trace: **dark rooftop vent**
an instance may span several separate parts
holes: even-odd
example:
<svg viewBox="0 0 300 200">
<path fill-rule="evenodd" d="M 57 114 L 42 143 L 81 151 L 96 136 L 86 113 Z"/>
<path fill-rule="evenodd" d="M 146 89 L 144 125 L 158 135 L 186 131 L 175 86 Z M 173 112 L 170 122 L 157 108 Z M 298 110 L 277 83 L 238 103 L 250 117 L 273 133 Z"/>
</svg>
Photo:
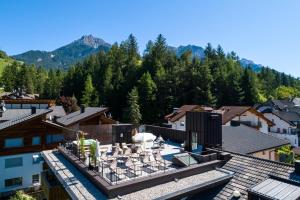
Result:
<svg viewBox="0 0 300 200">
<path fill-rule="evenodd" d="M 58 117 L 57 116 L 53 116 L 52 122 L 53 121 L 54 123 L 58 123 L 57 122 Z"/>
<path fill-rule="evenodd" d="M 31 114 L 33 114 L 31 115 L 36 114 L 36 107 L 32 106 L 34 107 L 31 107 Z"/>
<path fill-rule="evenodd" d="M 80 108 L 81 113 L 84 113 L 85 111 L 85 106 L 83 105 L 81 105 Z"/>
<path fill-rule="evenodd" d="M 177 112 L 179 108 L 173 108 L 173 113 L 177 113 Z"/>
</svg>

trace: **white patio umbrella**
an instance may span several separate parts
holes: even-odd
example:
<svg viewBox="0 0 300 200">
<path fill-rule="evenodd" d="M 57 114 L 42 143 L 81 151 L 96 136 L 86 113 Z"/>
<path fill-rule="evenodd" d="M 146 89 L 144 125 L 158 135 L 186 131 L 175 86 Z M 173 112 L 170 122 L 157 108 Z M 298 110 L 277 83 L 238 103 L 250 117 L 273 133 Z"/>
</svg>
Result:
<svg viewBox="0 0 300 200">
<path fill-rule="evenodd" d="M 136 134 L 132 137 L 134 142 L 139 142 L 143 144 L 144 149 L 145 151 L 145 146 L 147 142 L 153 142 L 156 138 L 156 136 L 151 133 L 148 133 L 144 132 L 142 133 L 138 133 Z"/>
</svg>

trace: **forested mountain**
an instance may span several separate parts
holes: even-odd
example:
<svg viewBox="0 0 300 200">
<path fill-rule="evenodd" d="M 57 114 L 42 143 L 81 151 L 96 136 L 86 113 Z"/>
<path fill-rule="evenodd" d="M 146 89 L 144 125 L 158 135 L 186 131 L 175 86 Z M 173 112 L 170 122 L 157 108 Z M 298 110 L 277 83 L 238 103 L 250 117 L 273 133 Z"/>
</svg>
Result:
<svg viewBox="0 0 300 200">
<path fill-rule="evenodd" d="M 43 66 L 47 68 L 53 68 L 68 69 L 71 65 L 75 64 L 80 61 L 82 61 L 86 58 L 91 55 L 99 52 L 103 49 L 106 53 L 110 49 L 111 45 L 103 40 L 95 37 L 91 35 L 86 35 L 88 36 L 83 36 L 79 39 L 69 44 L 50 52 L 45 51 L 33 50 L 18 55 L 12 56 L 16 59 L 24 62 L 28 64 L 34 64 L 37 66 Z M 172 51 L 179 57 L 184 53 L 188 51 L 192 52 L 192 57 L 196 57 L 202 59 L 205 57 L 204 49 L 202 47 L 194 45 L 188 45 L 184 46 L 182 45 L 178 47 L 174 47 L 170 46 L 168 48 Z M 244 58 L 239 60 L 242 66 L 246 67 L 250 66 L 254 71 L 260 71 L 263 66 L 259 64 L 256 64 L 252 61 Z"/>
<path fill-rule="evenodd" d="M 59 48 L 53 51 L 48 52 L 46 51 L 32 50 L 12 57 L 18 60 L 23 61 L 28 64 L 34 64 L 37 66 L 43 66 L 47 68 L 53 68 L 68 69 L 69 67 L 77 62 L 81 61 L 87 57 L 98 52 L 102 50 L 107 51 L 110 49 L 111 45 L 101 39 L 93 37 L 92 35 L 83 36 L 79 39 L 65 46 Z"/>
<path fill-rule="evenodd" d="M 16 88 L 22 88 L 28 91 L 41 94 L 41 98 L 57 98 L 61 96 L 75 96 L 79 103 L 91 106 L 105 105 L 109 107 L 113 117 L 121 121 L 154 123 L 162 120 L 164 115 L 172 111 L 173 107 L 178 107 L 184 104 L 201 104 L 216 107 L 224 105 L 251 105 L 274 98 L 290 98 L 299 95 L 300 81 L 292 76 L 281 73 L 269 68 L 262 67 L 260 71 L 253 71 L 251 67 L 242 67 L 239 58 L 234 52 L 225 53 L 220 45 L 215 49 L 208 43 L 204 50 L 204 57 L 201 59 L 190 51 L 185 51 L 178 56 L 176 49 L 170 48 L 161 34 L 153 41 L 149 41 L 145 50 L 142 54 L 139 53 L 136 38 L 132 34 L 123 43 L 112 45 L 108 51 L 101 51 L 72 66 L 67 71 L 47 69 L 40 67 L 28 66 L 17 63 L 5 68 L 1 80 L 5 90 L 9 91 Z"/>
<path fill-rule="evenodd" d="M 257 64 L 250 60 L 243 58 L 239 60 L 239 61 L 243 67 L 251 67 L 253 71 L 257 72 L 262 71 L 260 70 L 264 67 L 260 64 Z"/>
</svg>

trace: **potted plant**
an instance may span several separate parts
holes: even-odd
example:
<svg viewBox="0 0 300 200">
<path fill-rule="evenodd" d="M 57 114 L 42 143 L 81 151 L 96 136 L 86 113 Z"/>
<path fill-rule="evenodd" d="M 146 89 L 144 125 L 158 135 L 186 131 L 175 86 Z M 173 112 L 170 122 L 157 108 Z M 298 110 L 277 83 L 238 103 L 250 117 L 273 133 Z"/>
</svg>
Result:
<svg viewBox="0 0 300 200">
<path fill-rule="evenodd" d="M 83 160 L 84 162 L 86 158 L 85 151 L 84 143 L 85 139 L 83 134 L 80 135 L 79 148 L 81 157 Z"/>
<path fill-rule="evenodd" d="M 90 157 L 91 161 L 90 159 L 90 165 L 93 164 L 95 168 L 96 166 L 96 142 L 92 142 L 90 146 Z"/>
</svg>

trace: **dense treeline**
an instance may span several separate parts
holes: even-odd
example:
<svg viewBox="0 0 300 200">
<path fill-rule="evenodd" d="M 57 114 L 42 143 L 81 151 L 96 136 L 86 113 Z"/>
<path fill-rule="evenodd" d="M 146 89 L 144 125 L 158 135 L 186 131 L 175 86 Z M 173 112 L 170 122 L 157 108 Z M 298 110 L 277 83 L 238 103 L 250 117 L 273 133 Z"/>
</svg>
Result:
<svg viewBox="0 0 300 200">
<path fill-rule="evenodd" d="M 30 92 L 40 93 L 45 98 L 53 98 L 59 95 L 70 96 L 74 95 L 80 103 L 93 106 L 102 105 L 108 106 L 114 118 L 121 120 L 128 120 L 136 123 L 140 121 L 150 123 L 157 121 L 176 107 L 186 104 L 200 104 L 218 107 L 224 105 L 253 105 L 258 102 L 273 98 L 283 98 L 298 95 L 299 80 L 287 75 L 268 68 L 262 68 L 260 72 L 255 72 L 248 68 L 244 68 L 240 65 L 238 56 L 233 52 L 226 54 L 219 45 L 215 50 L 209 43 L 205 49 L 205 59 L 192 58 L 191 52 L 185 52 L 179 57 L 169 48 L 164 37 L 160 34 L 154 42 L 149 41 L 142 56 L 138 51 L 138 45 L 135 37 L 131 35 L 119 45 L 115 43 L 107 53 L 101 52 L 72 67 L 66 72 L 50 70 L 46 72 L 43 68 L 27 67 L 17 63 L 3 71 L 2 81 L 7 91 L 19 87 L 24 87 Z M 16 74 L 15 78 L 11 77 Z"/>
</svg>

